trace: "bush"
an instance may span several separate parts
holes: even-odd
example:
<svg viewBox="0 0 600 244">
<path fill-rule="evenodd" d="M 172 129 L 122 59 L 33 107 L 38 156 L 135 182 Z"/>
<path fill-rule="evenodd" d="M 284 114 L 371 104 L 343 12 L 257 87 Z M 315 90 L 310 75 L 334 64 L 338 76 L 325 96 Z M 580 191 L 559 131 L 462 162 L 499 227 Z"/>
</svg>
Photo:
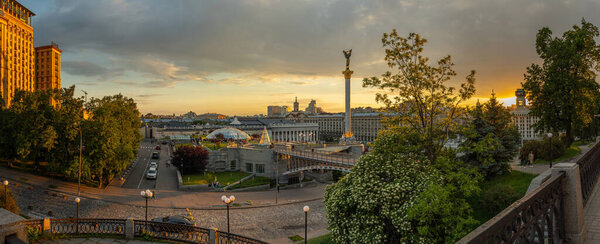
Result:
<svg viewBox="0 0 600 244">
<path fill-rule="evenodd" d="M 524 159 L 529 161 L 528 156 L 530 152 L 533 152 L 535 159 L 543 159 L 549 161 L 550 159 L 550 140 L 548 137 L 544 137 L 544 140 L 542 141 L 537 140 L 525 142 L 520 151 L 519 158 L 523 160 Z M 560 137 L 552 139 L 552 160 L 561 157 L 565 153 L 567 146 L 564 144 L 566 140 L 564 136 L 561 135 Z"/>
<path fill-rule="evenodd" d="M 4 205 L 5 201 L 5 196 L 4 189 L 0 190 L 0 207 L 3 208 L 7 209 L 9 211 L 14 213 L 18 215 L 20 214 L 20 210 L 13 196 L 10 191 L 10 189 L 9 187 L 7 203 L 5 207 Z"/>
<path fill-rule="evenodd" d="M 519 194 L 509 185 L 499 184 L 492 187 L 483 193 L 482 200 L 482 205 L 484 208 L 486 215 L 490 218 L 494 216 L 514 202 L 519 199 Z"/>
</svg>

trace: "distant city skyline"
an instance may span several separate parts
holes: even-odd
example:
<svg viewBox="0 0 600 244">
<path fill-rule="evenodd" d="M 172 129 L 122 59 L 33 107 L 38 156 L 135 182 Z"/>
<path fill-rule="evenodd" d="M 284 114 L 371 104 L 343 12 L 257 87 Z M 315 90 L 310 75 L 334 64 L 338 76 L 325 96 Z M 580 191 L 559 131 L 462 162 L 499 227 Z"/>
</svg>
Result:
<svg viewBox="0 0 600 244">
<path fill-rule="evenodd" d="M 545 25 L 560 34 L 584 18 L 594 24 L 600 24 L 600 2 L 594 1 L 516 1 L 401 1 L 395 2 L 350 0 L 346 1 L 155 1 L 99 1 L 33 0 L 21 3 L 34 12 L 35 45 L 46 45 L 52 41 L 58 42 L 62 51 L 62 86 L 78 85 L 77 94 L 83 89 L 89 92 L 89 97 L 99 97 L 119 93 L 135 99 L 142 113 L 165 114 L 181 114 L 191 110 L 197 113 L 215 112 L 231 115 L 266 114 L 266 105 L 290 105 L 296 95 L 304 108 L 312 98 L 327 112 L 342 112 L 344 107 L 343 78 L 344 59 L 341 50 L 353 48 L 351 68 L 355 71 L 352 81 L 352 107 L 367 106 L 380 107 L 375 102 L 375 89 L 362 88 L 362 77 L 380 76 L 387 69 L 380 40 L 382 34 L 396 28 L 403 37 L 414 31 L 429 39 L 425 53 L 434 61 L 448 54 L 452 55 L 458 75 L 451 83 L 457 85 L 471 69 L 477 70 L 476 95 L 472 101 L 489 98 L 493 88 L 506 105 L 514 104 L 514 90 L 519 87 L 527 65 L 540 61 L 535 51 L 535 34 Z"/>
</svg>

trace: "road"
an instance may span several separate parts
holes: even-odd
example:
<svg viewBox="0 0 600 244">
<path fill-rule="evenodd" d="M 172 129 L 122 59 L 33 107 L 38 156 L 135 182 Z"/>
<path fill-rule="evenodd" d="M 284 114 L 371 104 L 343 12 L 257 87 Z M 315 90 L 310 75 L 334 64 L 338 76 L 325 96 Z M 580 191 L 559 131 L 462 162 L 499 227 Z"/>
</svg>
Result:
<svg viewBox="0 0 600 244">
<path fill-rule="evenodd" d="M 122 187 L 124 188 L 139 189 L 168 190 L 177 190 L 177 176 L 175 167 L 167 167 L 167 162 L 170 158 L 170 154 L 168 146 L 157 143 L 152 143 L 149 141 L 145 140 L 141 142 L 139 151 L 136 160 L 137 162 Z M 151 161 L 158 161 L 157 179 L 155 180 L 146 179 L 146 175 Z M 161 154 L 159 160 L 151 159 L 152 153 L 157 151 Z M 158 145 L 162 146 L 160 150 L 154 149 Z"/>
</svg>

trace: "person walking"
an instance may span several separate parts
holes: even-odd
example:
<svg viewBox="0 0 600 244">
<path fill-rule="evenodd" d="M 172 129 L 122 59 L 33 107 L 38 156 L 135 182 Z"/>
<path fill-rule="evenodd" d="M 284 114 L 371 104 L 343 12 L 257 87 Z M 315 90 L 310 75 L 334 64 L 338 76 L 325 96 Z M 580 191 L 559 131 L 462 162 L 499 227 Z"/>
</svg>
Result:
<svg viewBox="0 0 600 244">
<path fill-rule="evenodd" d="M 535 157 L 532 151 L 531 153 L 530 151 L 529 156 L 529 166 L 532 167 L 533 167 L 533 162 L 534 164 Z"/>
</svg>

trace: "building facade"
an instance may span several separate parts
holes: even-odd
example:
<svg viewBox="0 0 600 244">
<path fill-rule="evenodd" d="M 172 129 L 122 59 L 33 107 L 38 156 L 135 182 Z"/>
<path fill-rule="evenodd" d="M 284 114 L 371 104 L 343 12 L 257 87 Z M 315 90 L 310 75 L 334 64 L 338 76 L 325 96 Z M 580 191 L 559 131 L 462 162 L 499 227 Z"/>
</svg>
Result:
<svg viewBox="0 0 600 244">
<path fill-rule="evenodd" d="M 53 43 L 50 45 L 38 47 L 35 47 L 35 90 L 61 89 L 61 51 L 56 43 Z"/>
<path fill-rule="evenodd" d="M 3 56 L 0 60 L 0 97 L 2 98 L 4 107 L 10 106 L 16 90 L 30 91 L 34 91 L 35 76 L 34 59 L 33 35 L 32 18 L 35 14 L 15 0 L 2 0 L 0 2 L 2 13 L 0 16 L 0 54 Z"/>
<path fill-rule="evenodd" d="M 318 128 L 319 140 L 325 141 L 336 140 L 340 138 L 344 133 L 344 115 L 340 113 L 341 114 L 324 114 L 311 116 L 303 114 L 299 114 L 295 116 L 288 116 L 287 119 L 293 120 L 299 122 L 317 124 Z M 379 113 L 357 113 L 351 115 L 351 130 L 356 140 L 360 142 L 370 142 L 374 141 L 378 133 L 383 127 Z"/>
<path fill-rule="evenodd" d="M 516 97 L 516 104 L 509 108 L 511 110 L 513 122 L 514 122 L 518 129 L 520 134 L 521 134 L 522 142 L 530 140 L 535 140 L 543 138 L 540 133 L 536 133 L 533 126 L 539 119 L 539 118 L 529 115 L 530 109 L 527 105 L 526 98 L 526 92 L 522 89 L 517 89 L 515 93 Z"/>
</svg>

